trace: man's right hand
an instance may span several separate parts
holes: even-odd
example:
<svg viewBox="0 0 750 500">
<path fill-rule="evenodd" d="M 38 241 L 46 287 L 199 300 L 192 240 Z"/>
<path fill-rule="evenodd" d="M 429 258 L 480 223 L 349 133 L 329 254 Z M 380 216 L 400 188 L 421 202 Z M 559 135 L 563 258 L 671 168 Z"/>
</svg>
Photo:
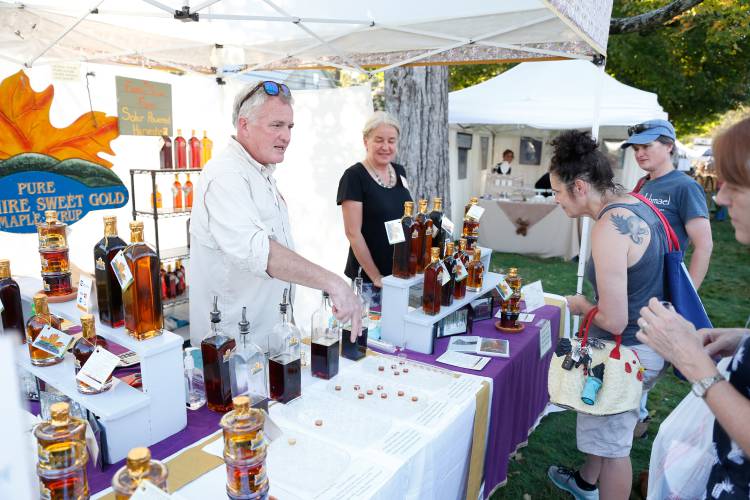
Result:
<svg viewBox="0 0 750 500">
<path fill-rule="evenodd" d="M 355 342 L 358 336 L 361 335 L 362 323 L 362 305 L 360 299 L 356 296 L 351 288 L 340 278 L 336 277 L 336 281 L 332 287 L 328 290 L 333 306 L 333 312 L 335 317 L 342 322 L 351 322 L 351 342 Z"/>
</svg>

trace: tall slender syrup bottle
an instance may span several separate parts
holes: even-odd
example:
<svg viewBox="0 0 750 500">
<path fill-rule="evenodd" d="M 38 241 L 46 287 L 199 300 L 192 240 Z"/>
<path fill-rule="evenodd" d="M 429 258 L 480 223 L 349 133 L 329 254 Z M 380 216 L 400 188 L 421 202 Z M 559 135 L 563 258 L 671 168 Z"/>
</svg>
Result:
<svg viewBox="0 0 750 500">
<path fill-rule="evenodd" d="M 418 274 L 423 273 L 424 269 L 430 260 L 430 250 L 433 245 L 433 233 L 434 223 L 427 212 L 428 200 L 424 199 L 419 199 L 419 210 L 416 219 L 421 225 L 423 229 L 423 235 L 419 253 L 417 257 L 417 270 Z"/>
<path fill-rule="evenodd" d="M 416 268 L 416 256 L 412 255 L 411 248 L 412 236 L 415 224 L 412 214 L 413 214 L 414 202 L 408 201 L 404 203 L 404 215 L 401 220 L 405 241 L 394 245 L 393 265 L 392 272 L 393 276 L 405 279 L 411 278 L 415 273 L 411 270 Z M 412 266 L 412 257 L 415 263 Z"/>
<path fill-rule="evenodd" d="M 25 328 L 20 291 L 20 287 L 11 275 L 10 261 L 7 259 L 0 259 L 0 300 L 4 306 L 4 310 L 1 314 L 4 333 L 16 335 L 22 342 L 26 342 L 24 333 Z"/>
<path fill-rule="evenodd" d="M 454 255 L 455 262 L 454 269 L 454 276 L 455 282 L 453 295 L 455 299 L 461 299 L 465 297 L 468 274 L 466 267 L 469 261 L 469 257 L 466 253 L 466 240 L 462 237 L 459 241 L 459 248 Z M 459 276 L 459 268 L 462 272 L 463 276 Z"/>
<path fill-rule="evenodd" d="M 163 128 L 162 132 L 161 141 L 162 145 L 160 151 L 160 169 L 173 169 L 173 160 L 172 141 L 169 136 L 167 128 Z"/>
<path fill-rule="evenodd" d="M 124 326 L 124 313 L 122 295 L 122 291 L 111 264 L 112 260 L 119 251 L 124 249 L 127 245 L 117 234 L 117 220 L 115 216 L 105 216 L 104 221 L 104 236 L 94 247 L 96 293 L 100 322 L 114 328 Z"/>
<path fill-rule="evenodd" d="M 181 129 L 177 129 L 177 135 L 174 140 L 173 146 L 175 158 L 174 166 L 178 169 L 183 169 L 187 168 L 187 144 L 186 140 L 182 136 Z"/>
<path fill-rule="evenodd" d="M 37 313 L 26 322 L 26 342 L 29 348 L 31 364 L 37 366 L 47 366 L 57 364 L 64 360 L 62 357 L 57 357 L 50 353 L 32 346 L 33 343 L 44 328 L 48 325 L 56 329 L 60 329 L 62 320 L 49 311 L 47 294 L 39 293 L 33 296 L 34 311 Z"/>
<path fill-rule="evenodd" d="M 443 271 L 440 259 L 440 249 L 434 246 L 431 250 L 431 263 L 425 268 L 424 275 L 422 303 L 423 312 L 428 315 L 435 315 L 439 313 L 441 308 L 442 286 L 441 280 Z"/>
<path fill-rule="evenodd" d="M 253 408 L 268 410 L 268 383 L 266 357 L 263 349 L 260 348 L 250 332 L 250 325 L 246 318 L 246 307 L 242 307 L 242 318 L 238 325 L 239 329 L 239 334 L 236 347 L 229 358 L 230 368 L 231 393 L 233 398 L 240 396 L 247 396 Z"/>
<path fill-rule="evenodd" d="M 190 210 L 192 209 L 193 201 L 193 184 L 190 179 L 190 175 L 188 172 L 186 175 L 186 180 L 182 187 L 184 194 L 184 201 L 185 209 Z"/>
<path fill-rule="evenodd" d="M 173 208 L 175 211 L 183 209 L 183 190 L 182 185 L 179 181 L 179 174 L 175 174 L 175 178 L 172 187 L 172 192 Z"/>
<path fill-rule="evenodd" d="M 201 140 L 195 136 L 195 130 L 192 130 L 191 138 L 189 140 L 190 162 L 190 169 L 199 169 L 202 167 L 201 146 Z"/>
<path fill-rule="evenodd" d="M 143 241 L 143 221 L 131 221 L 129 225 L 131 232 L 131 243 L 123 251 L 124 258 L 133 278 L 132 283 L 123 290 L 123 300 L 125 320 L 125 327 L 129 335 L 138 340 L 145 340 L 162 334 L 163 322 L 160 279 L 160 264 L 159 257 L 151 246 Z"/>
<path fill-rule="evenodd" d="M 208 137 L 205 130 L 203 132 L 203 137 L 201 140 L 201 169 L 211 159 L 212 155 L 213 141 L 210 139 Z"/>
<path fill-rule="evenodd" d="M 456 285 L 455 276 L 456 259 L 454 253 L 454 243 L 451 241 L 446 244 L 445 256 L 443 260 L 443 263 L 449 274 L 450 278 L 442 287 L 441 292 L 441 306 L 448 306 L 452 305 L 454 298 L 454 290 Z"/>
<path fill-rule="evenodd" d="M 333 316 L 328 292 L 322 291 L 322 304 L 313 314 L 311 320 L 311 371 L 313 376 L 324 379 L 329 379 L 337 375 L 339 370 L 339 331 L 338 324 Z"/>
<path fill-rule="evenodd" d="M 444 241 L 445 235 L 442 226 L 443 211 L 442 206 L 442 197 L 433 197 L 433 210 L 430 212 L 429 217 L 433 223 L 433 230 L 434 234 L 432 244 L 433 247 L 438 247 L 441 252 L 441 258 L 444 247 Z M 430 258 L 431 247 L 425 248 L 427 256 L 425 259 L 425 265 L 429 264 Z"/>
<path fill-rule="evenodd" d="M 424 242 L 424 229 L 425 216 L 422 217 L 418 214 L 413 218 L 414 222 L 413 226 L 410 253 L 410 266 L 409 271 L 412 276 L 423 273 L 423 268 L 418 267 L 419 262 L 423 257 L 422 249 Z"/>
<path fill-rule="evenodd" d="M 284 403 L 291 401 L 301 395 L 301 375 L 300 342 L 301 336 L 297 327 L 290 323 L 288 316 L 287 290 L 285 290 L 280 308 L 280 322 L 275 325 L 269 338 L 269 366 L 270 394 L 272 399 Z"/>
<path fill-rule="evenodd" d="M 218 308 L 218 297 L 214 295 L 213 304 L 213 310 L 210 314 L 211 327 L 209 332 L 201 343 L 201 351 L 203 360 L 205 385 L 208 409 L 223 413 L 232 410 L 231 378 L 230 373 L 230 356 L 236 344 L 234 339 L 225 335 L 221 329 L 221 314 Z"/>
</svg>

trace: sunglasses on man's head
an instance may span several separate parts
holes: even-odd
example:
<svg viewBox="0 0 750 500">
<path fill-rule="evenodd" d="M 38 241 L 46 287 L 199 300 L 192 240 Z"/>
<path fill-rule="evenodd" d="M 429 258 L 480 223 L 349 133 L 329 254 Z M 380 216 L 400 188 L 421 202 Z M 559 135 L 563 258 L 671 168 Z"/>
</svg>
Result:
<svg viewBox="0 0 750 500">
<path fill-rule="evenodd" d="M 262 88 L 267 95 L 272 96 L 278 96 L 280 93 L 286 97 L 291 97 L 291 91 L 285 84 L 272 81 L 264 81 L 257 84 L 245 97 L 240 103 L 239 108 L 248 100 L 260 89 Z"/>
<path fill-rule="evenodd" d="M 643 123 L 628 127 L 627 132 L 629 136 L 631 136 L 635 134 L 638 134 L 650 129 L 651 127 L 644 123 Z"/>
</svg>

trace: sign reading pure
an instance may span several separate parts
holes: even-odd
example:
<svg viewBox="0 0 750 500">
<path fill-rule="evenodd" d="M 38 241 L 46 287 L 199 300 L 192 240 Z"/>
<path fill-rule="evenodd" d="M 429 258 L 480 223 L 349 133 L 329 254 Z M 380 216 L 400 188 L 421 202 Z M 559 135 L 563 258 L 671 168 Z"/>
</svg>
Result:
<svg viewBox="0 0 750 500">
<path fill-rule="evenodd" d="M 53 127 L 49 121 L 49 111 L 54 94 L 53 85 L 40 92 L 33 91 L 26 73 L 20 71 L 0 82 L 0 129 L 7 132 L 0 134 L 0 230 L 15 233 L 36 233 L 36 223 L 42 221 L 46 210 L 56 210 L 61 221 L 71 224 L 79 220 L 90 211 L 122 207 L 128 202 L 128 191 L 118 176 L 110 170 L 111 162 L 99 156 L 100 152 L 115 155 L 108 144 L 118 136 L 117 119 L 98 111 L 86 112 L 65 128 Z"/>
<path fill-rule="evenodd" d="M 152 136 L 162 136 L 165 127 L 168 131 L 167 135 L 172 136 L 172 111 L 171 84 L 160 83 L 116 76 L 116 86 L 119 130 L 121 135 Z"/>
</svg>

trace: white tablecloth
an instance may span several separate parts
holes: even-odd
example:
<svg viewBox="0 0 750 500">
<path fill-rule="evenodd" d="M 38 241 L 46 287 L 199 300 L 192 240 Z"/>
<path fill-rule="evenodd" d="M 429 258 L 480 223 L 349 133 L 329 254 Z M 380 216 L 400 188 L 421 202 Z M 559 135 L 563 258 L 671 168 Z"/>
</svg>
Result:
<svg viewBox="0 0 750 500">
<path fill-rule="evenodd" d="M 572 219 L 567 216 L 560 207 L 556 207 L 548 215 L 529 227 L 526 236 L 516 234 L 516 227 L 497 203 L 506 203 L 523 206 L 526 202 L 499 202 L 495 200 L 480 199 L 479 203 L 485 210 L 480 221 L 480 229 L 479 244 L 499 252 L 515 253 L 545 257 L 563 257 L 568 260 L 579 254 L 580 234 L 577 219 Z"/>
</svg>

